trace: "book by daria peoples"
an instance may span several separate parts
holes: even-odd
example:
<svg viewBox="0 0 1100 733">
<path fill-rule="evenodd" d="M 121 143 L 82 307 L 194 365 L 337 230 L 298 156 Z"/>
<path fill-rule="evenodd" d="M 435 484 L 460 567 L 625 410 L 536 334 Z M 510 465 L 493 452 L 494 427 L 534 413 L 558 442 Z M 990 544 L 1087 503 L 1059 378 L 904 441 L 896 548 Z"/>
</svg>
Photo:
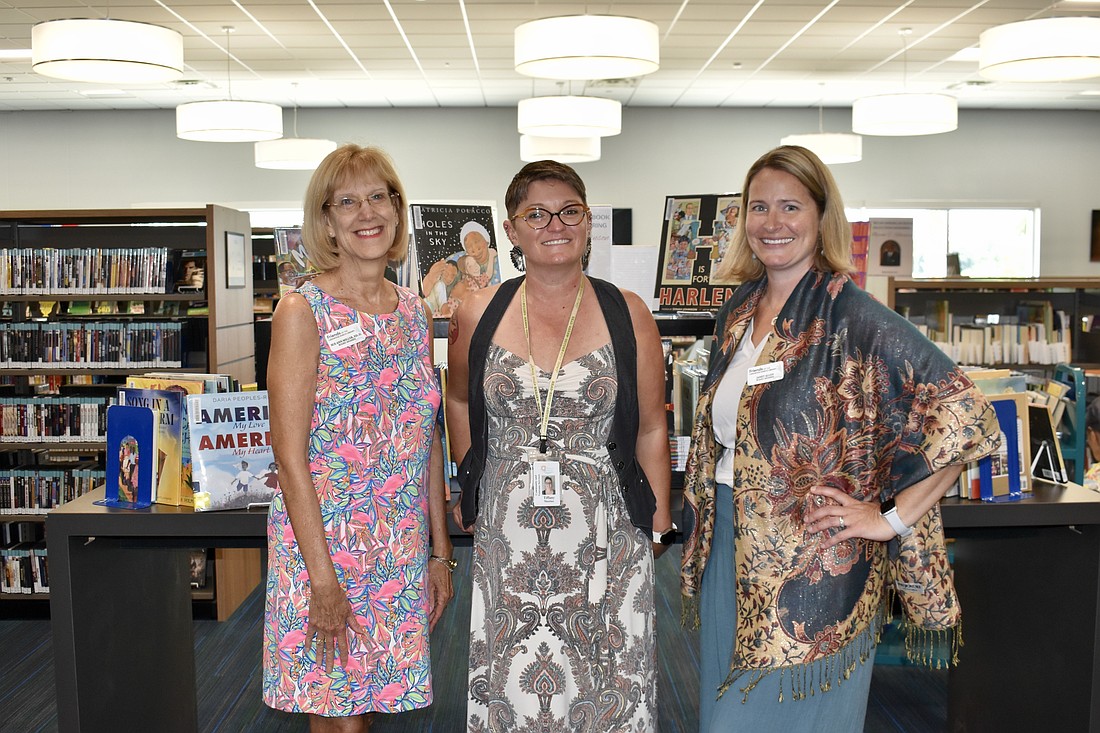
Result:
<svg viewBox="0 0 1100 733">
<path fill-rule="evenodd" d="M 157 446 L 158 457 L 156 497 L 156 503 L 177 506 L 181 505 L 192 506 L 194 501 L 184 502 L 182 451 L 183 423 L 183 391 L 129 388 L 123 387 L 118 390 L 119 404 L 149 407 L 156 413 L 158 425 Z M 189 485 L 185 490 L 190 499 L 191 490 Z"/>
<path fill-rule="evenodd" d="M 142 508 L 150 506 L 154 500 L 156 459 L 157 454 L 156 441 L 157 433 L 155 416 L 151 408 L 125 405 L 112 405 L 107 408 L 106 485 L 105 499 L 97 504 L 126 508 Z"/>
<path fill-rule="evenodd" d="M 274 456 L 271 446 L 268 411 L 268 392 L 254 391 L 193 395 L 187 397 L 195 507 L 196 511 L 240 509 L 269 503 L 277 484 Z"/>
</svg>

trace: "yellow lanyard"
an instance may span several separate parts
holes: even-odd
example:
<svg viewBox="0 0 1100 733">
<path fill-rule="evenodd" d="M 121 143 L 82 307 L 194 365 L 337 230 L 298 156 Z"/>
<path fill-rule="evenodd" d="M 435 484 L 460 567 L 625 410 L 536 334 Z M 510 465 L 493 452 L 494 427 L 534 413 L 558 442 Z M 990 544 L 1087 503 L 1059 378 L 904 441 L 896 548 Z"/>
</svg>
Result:
<svg viewBox="0 0 1100 733">
<path fill-rule="evenodd" d="M 526 280 L 521 285 L 521 307 L 524 331 L 528 349 L 528 363 L 530 368 L 537 409 L 541 413 L 540 434 L 540 453 L 546 454 L 548 447 L 548 440 L 547 431 L 557 374 L 561 368 L 563 360 L 583 295 L 585 284 L 585 279 L 582 275 L 579 286 L 578 291 L 554 368 L 551 374 L 545 405 L 542 404 L 541 394 L 538 384 L 537 370 L 533 359 L 529 326 L 526 293 Z"/>
</svg>

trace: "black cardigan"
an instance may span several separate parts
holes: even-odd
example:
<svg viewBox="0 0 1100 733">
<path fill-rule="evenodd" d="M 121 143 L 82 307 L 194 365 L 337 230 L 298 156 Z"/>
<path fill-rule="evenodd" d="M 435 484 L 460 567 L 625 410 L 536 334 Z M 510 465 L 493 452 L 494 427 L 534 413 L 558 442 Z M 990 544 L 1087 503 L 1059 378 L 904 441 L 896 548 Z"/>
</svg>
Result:
<svg viewBox="0 0 1100 733">
<path fill-rule="evenodd" d="M 635 455 L 639 421 L 637 386 L 637 347 L 628 306 L 619 289 L 606 281 L 589 277 L 608 327 L 615 356 L 618 385 L 613 419 L 606 447 L 619 478 L 627 510 L 633 525 L 644 531 L 648 539 L 652 529 L 652 518 L 656 503 L 650 484 Z M 469 363 L 468 411 L 471 437 L 471 445 L 458 470 L 458 480 L 462 489 L 460 500 L 463 526 L 473 525 L 478 513 L 478 493 L 484 467 L 488 438 L 488 428 L 484 402 L 483 381 L 489 346 L 500 320 L 523 280 L 522 276 L 502 283 L 481 318 L 472 336 L 468 355 Z"/>
</svg>

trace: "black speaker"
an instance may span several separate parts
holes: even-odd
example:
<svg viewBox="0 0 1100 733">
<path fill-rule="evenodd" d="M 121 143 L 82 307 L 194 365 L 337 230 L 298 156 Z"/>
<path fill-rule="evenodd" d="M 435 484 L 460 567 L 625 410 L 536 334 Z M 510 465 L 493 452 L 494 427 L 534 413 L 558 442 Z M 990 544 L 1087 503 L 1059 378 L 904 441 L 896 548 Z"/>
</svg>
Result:
<svg viewBox="0 0 1100 733">
<path fill-rule="evenodd" d="M 632 209 L 626 208 L 612 208 L 612 219 L 611 236 L 613 245 L 628 245 L 632 244 Z"/>
</svg>

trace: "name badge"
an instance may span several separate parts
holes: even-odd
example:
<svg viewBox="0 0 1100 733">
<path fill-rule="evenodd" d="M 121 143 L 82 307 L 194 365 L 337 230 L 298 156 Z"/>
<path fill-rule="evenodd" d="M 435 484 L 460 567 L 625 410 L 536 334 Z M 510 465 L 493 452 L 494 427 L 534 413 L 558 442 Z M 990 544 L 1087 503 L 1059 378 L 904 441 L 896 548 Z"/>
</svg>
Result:
<svg viewBox="0 0 1100 733">
<path fill-rule="evenodd" d="M 747 385 L 757 385 L 782 380 L 784 376 L 784 364 L 780 361 L 757 366 L 749 367 L 747 374 Z"/>
<path fill-rule="evenodd" d="M 326 342 L 330 350 L 334 352 L 339 351 L 366 340 L 366 336 L 359 324 L 354 323 L 345 327 L 341 328 L 326 335 Z"/>
<path fill-rule="evenodd" d="M 561 484 L 560 465 L 558 461 L 550 460 L 536 460 L 531 462 L 530 482 L 531 494 L 534 506 L 561 506 Z"/>
</svg>

